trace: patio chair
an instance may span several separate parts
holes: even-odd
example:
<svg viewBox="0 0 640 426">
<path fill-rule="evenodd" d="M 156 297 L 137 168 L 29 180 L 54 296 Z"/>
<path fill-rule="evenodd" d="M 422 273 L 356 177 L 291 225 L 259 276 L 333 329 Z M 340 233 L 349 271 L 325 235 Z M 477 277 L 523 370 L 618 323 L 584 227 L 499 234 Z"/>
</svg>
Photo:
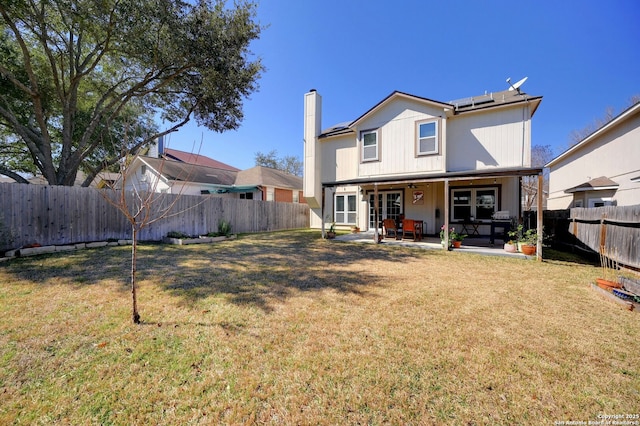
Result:
<svg viewBox="0 0 640 426">
<path fill-rule="evenodd" d="M 414 241 L 422 241 L 422 222 L 414 220 L 408 219 L 404 219 L 402 222 L 402 239 L 406 238 L 406 234 L 408 233 L 412 235 Z"/>
<path fill-rule="evenodd" d="M 392 236 L 398 239 L 399 237 L 398 229 L 395 220 L 391 219 L 384 219 L 383 222 L 383 230 L 385 237 L 391 238 Z"/>
</svg>

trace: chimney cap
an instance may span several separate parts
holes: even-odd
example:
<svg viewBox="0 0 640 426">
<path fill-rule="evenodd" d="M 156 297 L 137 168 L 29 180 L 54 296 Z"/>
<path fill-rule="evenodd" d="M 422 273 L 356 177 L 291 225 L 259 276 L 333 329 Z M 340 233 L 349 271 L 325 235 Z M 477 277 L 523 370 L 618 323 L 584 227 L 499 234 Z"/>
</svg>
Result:
<svg viewBox="0 0 640 426">
<path fill-rule="evenodd" d="M 316 92 L 316 89 L 312 88 L 312 90 L 311 88 L 309 92 Z"/>
</svg>

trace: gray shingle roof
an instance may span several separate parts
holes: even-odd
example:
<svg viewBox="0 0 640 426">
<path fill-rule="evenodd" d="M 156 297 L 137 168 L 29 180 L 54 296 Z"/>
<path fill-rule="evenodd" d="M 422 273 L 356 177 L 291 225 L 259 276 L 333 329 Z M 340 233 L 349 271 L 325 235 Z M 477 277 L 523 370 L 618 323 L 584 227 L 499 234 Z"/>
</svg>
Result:
<svg viewBox="0 0 640 426">
<path fill-rule="evenodd" d="M 200 183 L 226 185 L 234 185 L 238 172 L 224 169 L 210 167 L 194 164 L 190 164 L 178 161 L 161 159 L 149 157 L 141 157 L 145 162 L 158 171 L 165 177 L 170 180 Z"/>
<path fill-rule="evenodd" d="M 568 193 L 572 193 L 576 192 L 598 190 L 609 189 L 613 189 L 619 187 L 619 184 L 612 180 L 604 176 L 600 176 L 602 177 L 594 178 L 589 181 L 569 189 L 564 192 Z"/>
<path fill-rule="evenodd" d="M 256 166 L 252 168 L 238 172 L 236 181 L 236 185 L 259 185 L 268 186 L 286 189 L 297 189 L 301 190 L 303 185 L 303 178 L 278 170 L 262 166 Z"/>
</svg>

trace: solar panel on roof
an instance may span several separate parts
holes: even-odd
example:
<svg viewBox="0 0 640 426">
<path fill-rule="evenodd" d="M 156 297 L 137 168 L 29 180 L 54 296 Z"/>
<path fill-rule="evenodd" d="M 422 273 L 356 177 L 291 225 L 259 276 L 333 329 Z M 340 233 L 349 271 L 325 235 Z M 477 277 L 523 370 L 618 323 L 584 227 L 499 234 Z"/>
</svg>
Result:
<svg viewBox="0 0 640 426">
<path fill-rule="evenodd" d="M 479 105 L 495 101 L 493 100 L 493 94 L 487 94 L 474 97 L 469 97 L 451 101 L 449 103 L 454 105 L 457 109 L 466 107 Z"/>
</svg>

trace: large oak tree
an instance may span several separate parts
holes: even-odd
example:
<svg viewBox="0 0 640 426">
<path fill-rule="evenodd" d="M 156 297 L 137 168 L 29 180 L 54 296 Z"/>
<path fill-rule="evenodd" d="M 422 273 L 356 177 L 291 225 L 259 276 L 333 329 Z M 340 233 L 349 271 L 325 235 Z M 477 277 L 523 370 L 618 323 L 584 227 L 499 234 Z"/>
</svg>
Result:
<svg viewBox="0 0 640 426">
<path fill-rule="evenodd" d="M 259 36 L 260 27 L 255 21 L 255 5 L 247 1 L 230 7 L 224 1 L 136 0 L 2 0 L 0 7 L 0 173 L 20 180 L 19 172 L 39 172 L 51 185 L 73 185 L 80 169 L 87 175 L 83 185 L 88 185 L 99 171 L 117 163 L 120 158 L 136 152 L 159 136 L 175 131 L 192 119 L 214 131 L 221 131 L 237 128 L 243 117 L 242 101 L 257 88 L 257 81 L 263 68 L 259 59 L 251 56 L 250 43 Z M 157 123 L 160 119 L 169 125 L 160 132 Z"/>
</svg>

